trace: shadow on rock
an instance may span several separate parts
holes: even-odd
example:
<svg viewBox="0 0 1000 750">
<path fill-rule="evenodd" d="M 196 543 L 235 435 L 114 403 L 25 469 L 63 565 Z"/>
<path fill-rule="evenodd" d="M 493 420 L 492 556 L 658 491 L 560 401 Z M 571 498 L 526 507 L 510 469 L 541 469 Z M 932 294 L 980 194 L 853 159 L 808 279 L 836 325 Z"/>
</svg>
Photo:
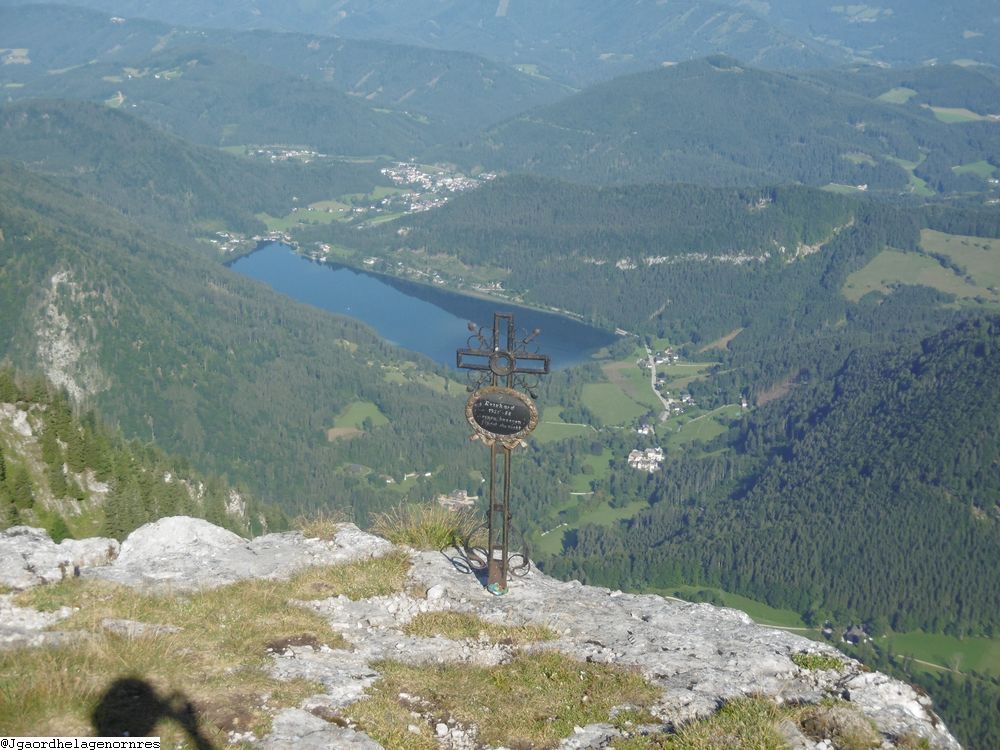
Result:
<svg viewBox="0 0 1000 750">
<path fill-rule="evenodd" d="M 97 735 L 106 737 L 123 736 L 137 737 L 155 734 L 154 729 L 159 722 L 166 720 L 178 723 L 198 750 L 214 750 L 214 746 L 200 733 L 198 714 L 193 704 L 181 693 L 175 692 L 162 698 L 147 681 L 136 677 L 118 678 L 107 690 L 94 710 L 91 719 Z"/>
</svg>

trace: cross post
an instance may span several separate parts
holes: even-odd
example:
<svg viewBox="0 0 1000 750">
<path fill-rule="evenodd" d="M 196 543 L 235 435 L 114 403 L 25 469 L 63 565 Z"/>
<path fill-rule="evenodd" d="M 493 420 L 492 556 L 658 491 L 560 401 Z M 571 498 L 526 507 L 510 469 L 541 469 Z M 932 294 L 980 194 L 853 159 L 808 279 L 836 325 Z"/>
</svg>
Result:
<svg viewBox="0 0 1000 750">
<path fill-rule="evenodd" d="M 523 348 L 541 331 L 537 330 L 525 339 L 517 339 L 512 313 L 495 312 L 490 340 L 472 323 L 469 327 L 479 346 L 456 350 L 456 364 L 458 368 L 480 373 L 478 386 L 490 385 L 475 391 L 467 407 L 467 415 L 478 433 L 475 437 L 489 444 L 490 454 L 487 565 L 488 573 L 487 590 L 496 595 L 506 594 L 509 557 L 511 458 L 512 449 L 521 443 L 520 438 L 530 432 L 537 421 L 537 412 L 528 398 L 514 389 L 517 384 L 526 385 L 526 377 L 548 374 L 550 367 L 549 355 L 528 352 Z M 487 408 L 477 412 L 478 402 L 486 402 L 485 392 L 501 392 L 496 401 L 487 403 Z M 497 496 L 498 472 L 501 480 L 502 493 L 499 502 Z M 498 466 L 500 455 L 503 459 L 501 470 Z M 520 411 L 516 402 L 523 398 Z M 523 412 L 529 412 L 529 417 L 524 417 Z"/>
</svg>

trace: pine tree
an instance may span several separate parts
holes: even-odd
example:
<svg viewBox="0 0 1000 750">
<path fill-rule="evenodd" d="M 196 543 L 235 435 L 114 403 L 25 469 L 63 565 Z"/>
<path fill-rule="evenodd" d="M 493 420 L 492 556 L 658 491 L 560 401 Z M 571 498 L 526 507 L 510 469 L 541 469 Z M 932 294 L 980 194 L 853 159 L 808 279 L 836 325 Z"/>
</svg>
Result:
<svg viewBox="0 0 1000 750">
<path fill-rule="evenodd" d="M 18 390 L 14 380 L 13 371 L 8 368 L 0 368 L 0 403 L 15 403 L 18 399 Z"/>
<path fill-rule="evenodd" d="M 12 499 L 15 506 L 20 509 L 25 509 L 30 508 L 34 505 L 35 494 L 33 485 L 30 476 L 25 468 L 21 466 L 17 466 L 11 472 L 11 476 L 9 482 Z"/>
</svg>

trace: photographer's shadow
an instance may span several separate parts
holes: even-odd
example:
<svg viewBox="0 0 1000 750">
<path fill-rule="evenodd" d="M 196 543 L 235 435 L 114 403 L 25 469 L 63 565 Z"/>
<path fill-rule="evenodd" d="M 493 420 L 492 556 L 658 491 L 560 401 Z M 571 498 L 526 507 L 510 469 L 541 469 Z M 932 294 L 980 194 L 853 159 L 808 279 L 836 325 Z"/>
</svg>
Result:
<svg viewBox="0 0 1000 750">
<path fill-rule="evenodd" d="M 166 720 L 178 723 L 198 750 L 215 750 L 213 745 L 201 734 L 197 712 L 194 706 L 183 694 L 176 692 L 162 698 L 147 681 L 136 677 L 125 677 L 118 679 L 109 687 L 92 713 L 91 720 L 97 736 L 110 737 L 138 737 L 155 735 L 154 729 L 159 722 Z"/>
</svg>

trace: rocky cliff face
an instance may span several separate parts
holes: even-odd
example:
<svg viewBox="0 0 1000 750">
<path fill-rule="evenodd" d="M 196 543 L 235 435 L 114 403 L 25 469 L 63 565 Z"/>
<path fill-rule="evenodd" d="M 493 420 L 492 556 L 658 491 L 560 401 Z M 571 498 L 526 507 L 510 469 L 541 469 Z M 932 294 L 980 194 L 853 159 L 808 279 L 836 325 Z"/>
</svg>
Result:
<svg viewBox="0 0 1000 750">
<path fill-rule="evenodd" d="M 670 731 L 712 714 L 722 705 L 743 696 L 765 696 L 779 705 L 838 703 L 877 731 L 875 748 L 922 747 L 956 749 L 960 746 L 932 711 L 929 699 L 903 683 L 864 668 L 832 648 L 780 630 L 759 626 L 739 611 L 562 582 L 535 571 L 511 581 L 509 595 L 497 598 L 487 593 L 479 579 L 456 560 L 440 552 L 408 551 L 411 563 L 404 592 L 358 600 L 341 596 L 290 603 L 310 608 L 346 639 L 350 648 L 291 646 L 274 650 L 268 665 L 272 675 L 284 681 L 302 677 L 323 688 L 294 706 L 273 706 L 271 728 L 264 736 L 232 731 L 230 741 L 247 741 L 261 748 L 376 748 L 382 745 L 336 716 L 379 680 L 379 664 L 388 659 L 414 664 L 466 663 L 471 666 L 506 664 L 520 651 L 559 651 L 584 663 L 612 664 L 639 671 L 660 693 L 649 711 L 660 724 L 634 732 Z M 19 526 L 0 533 L 0 584 L 16 591 L 73 576 L 104 579 L 140 592 L 166 592 L 178 597 L 252 578 L 283 581 L 300 569 L 386 555 L 394 545 L 345 523 L 330 542 L 306 538 L 299 532 L 272 534 L 249 541 L 198 519 L 174 516 L 139 528 L 120 545 L 106 538 L 54 544 L 42 531 Z M 525 646 L 477 638 L 457 640 L 405 634 L 404 626 L 420 613 L 441 611 L 468 612 L 489 623 L 543 625 L 556 637 Z M 0 594 L 0 648 L 50 648 L 72 634 L 60 631 L 59 621 L 73 613 L 69 607 L 43 613 L 14 603 L 15 593 Z M 440 748 L 481 748 L 477 727 L 415 711 L 413 722 L 428 722 Z M 614 748 L 625 730 L 608 722 L 581 726 L 561 741 L 560 748 Z M 788 747 L 827 750 L 843 747 L 835 733 L 825 737 L 785 721 L 784 734 Z M 835 668 L 808 670 L 791 658 L 803 654 L 836 657 Z M 136 637 L 157 624 L 124 620 L 104 625 Z"/>
</svg>

